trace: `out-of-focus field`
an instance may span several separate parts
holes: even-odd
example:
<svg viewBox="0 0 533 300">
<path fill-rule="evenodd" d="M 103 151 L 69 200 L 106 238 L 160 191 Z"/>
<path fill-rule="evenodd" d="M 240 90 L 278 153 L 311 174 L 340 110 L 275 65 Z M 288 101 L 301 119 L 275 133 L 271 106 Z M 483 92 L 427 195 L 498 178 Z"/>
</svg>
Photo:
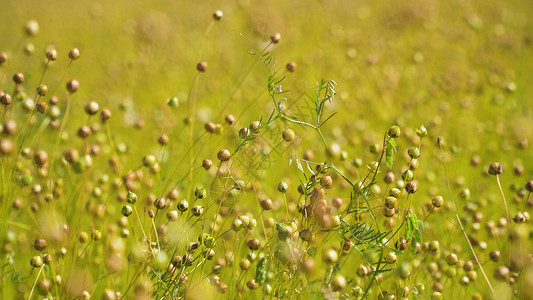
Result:
<svg viewBox="0 0 533 300">
<path fill-rule="evenodd" d="M 526 183 L 533 178 L 533 153 L 527 142 L 533 141 L 533 4 L 529 1 L 198 1 L 4 1 L 0 6 L 0 52 L 5 51 L 9 59 L 0 66 L 0 91 L 12 94 L 13 104 L 1 106 L 2 140 L 13 141 L 13 151 L 2 150 L 2 199 L 0 298 L 68 299 L 90 295 L 95 299 L 138 298 L 312 298 L 446 299 L 478 297 L 489 299 L 530 299 L 533 274 L 530 210 L 533 203 Z M 315 89 L 322 78 L 336 82 L 334 99 L 325 103 L 323 119 L 338 112 L 316 131 Z M 341 232 L 365 224 L 386 235 L 384 239 L 361 242 Z M 59 118 L 51 117 L 52 105 L 43 113 L 21 108 L 25 98 L 48 103 L 52 95 L 58 97 Z M 391 170 L 385 162 L 393 125 L 401 127 Z M 319 221 L 312 194 L 324 189 L 327 221 Z M 390 189 L 396 187 L 403 191 L 389 215 L 382 209 Z M 405 173 L 410 167 L 418 185 L 416 193 L 405 193 Z M 257 225 L 235 231 L 235 219 L 245 214 Z M 39 33 L 29 37 L 23 29 L 28 20 L 38 21 Z M 416 236 L 407 237 L 408 215 L 417 215 Z M 196 252 L 189 249 L 205 233 L 216 240 L 215 247 L 200 241 Z M 274 77 L 284 94 L 268 90 L 269 75 L 280 68 Z M 30 265 L 30 258 L 47 254 L 51 261 L 39 267 Z M 98 116 L 88 117 L 84 108 L 92 100 L 99 104 Z M 74 77 L 80 83 L 79 91 L 69 94 L 64 85 Z M 503 173 L 495 177 L 487 173 L 492 162 L 503 164 Z M 218 162 L 217 153 L 226 147 L 233 156 L 228 162 Z M 82 159 L 68 162 L 63 153 L 74 148 Z M 184 260 L 190 254 L 195 262 L 172 267 L 174 256 Z M 257 265 L 264 256 L 266 282 L 261 282 Z M 37 151 L 47 152 L 47 163 L 35 165 Z M 104 107 L 113 113 L 108 122 L 101 122 L 99 113 Z M 11 76 L 22 71 L 25 81 L 16 88 Z M 78 129 L 90 125 L 91 136 L 80 140 Z M 81 54 L 79 60 L 69 60 L 68 51 L 77 47 Z M 39 98 L 34 89 L 46 83 L 49 93 Z M 138 195 L 138 203 L 125 203 L 128 190 Z M 58 59 L 49 63 L 44 53 L 55 48 Z M 257 238 L 261 248 L 251 251 L 245 242 Z M 176 204 L 187 199 L 190 209 L 178 213 Z M 326 166 L 325 173 L 304 162 L 302 158 Z M 264 210 L 259 201 L 271 198 L 273 210 Z M 190 213 L 194 205 L 203 205 L 201 218 Z M 465 230 L 461 232 L 453 208 L 452 197 Z M 36 250 L 36 238 L 46 239 L 47 248 Z M 296 138 L 283 140 L 282 131 L 292 129 Z M 432 199 L 442 194 L 444 206 L 432 206 Z M 16 121 L 16 133 L 8 133 L 7 120 Z M 428 135 L 421 139 L 415 131 L 424 124 Z M 328 175 L 334 180 L 331 190 L 320 179 Z M 413 245 L 404 250 L 397 245 L 403 238 Z M 196 70 L 199 61 L 207 61 L 205 73 Z M 205 158 L 214 163 L 209 171 L 201 167 Z M 134 213 L 125 217 L 123 205 L 133 206 Z M 179 106 L 170 108 L 167 99 L 177 97 Z M 157 142 L 163 133 L 170 139 L 167 146 Z M 165 207 L 153 207 L 159 197 L 165 197 Z M 420 158 L 407 153 L 411 147 L 420 149 Z M 286 194 L 279 191 L 280 180 L 289 185 Z M 213 134 L 205 131 L 207 121 L 217 128 Z M 202 259 L 204 251 L 215 253 L 213 260 Z M 270 42 L 273 34 L 281 33 L 279 44 Z M 261 121 L 262 128 L 255 133 L 252 121 Z M 391 252 L 398 258 L 393 263 L 384 260 Z M 216 10 L 224 12 L 221 21 L 212 17 Z M 293 73 L 285 69 L 288 62 L 297 64 Z M 236 119 L 232 126 L 223 119 L 230 114 Z M 449 263 L 450 254 L 457 254 L 458 264 Z M 301 237 L 304 230 L 311 232 L 310 242 Z M 468 235 L 479 263 L 465 240 Z M 292 120 L 283 117 L 278 100 Z M 334 197 L 341 197 L 343 203 L 336 208 Z M 447 165 L 446 175 L 438 139 Z M 271 114 L 280 118 L 268 125 Z M 252 266 L 248 269 L 241 266 L 244 259 Z M 339 259 L 328 260 L 333 250 Z M 158 166 L 146 161 L 150 154 Z M 490 260 L 495 250 L 501 258 Z M 370 272 L 361 276 L 361 265 Z M 94 240 L 96 230 L 102 238 Z"/>
</svg>

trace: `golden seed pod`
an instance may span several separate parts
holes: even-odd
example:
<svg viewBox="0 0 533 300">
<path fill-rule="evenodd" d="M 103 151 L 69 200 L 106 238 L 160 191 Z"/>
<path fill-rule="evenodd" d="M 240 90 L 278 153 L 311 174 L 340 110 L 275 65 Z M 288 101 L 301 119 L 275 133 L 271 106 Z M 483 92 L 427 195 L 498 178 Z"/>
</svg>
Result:
<svg viewBox="0 0 533 300">
<path fill-rule="evenodd" d="M 80 56 L 80 52 L 78 48 L 74 48 L 69 51 L 68 55 L 71 60 L 77 60 Z"/>
<path fill-rule="evenodd" d="M 27 21 L 24 27 L 24 31 L 25 31 L 27 35 L 31 36 L 35 36 L 38 34 L 39 30 L 39 25 L 37 21 L 35 20 L 30 20 L 28 21 Z"/>
<path fill-rule="evenodd" d="M 206 71 L 208 67 L 208 63 L 205 61 L 200 61 L 197 65 L 197 70 L 201 72 L 205 72 Z"/>
</svg>

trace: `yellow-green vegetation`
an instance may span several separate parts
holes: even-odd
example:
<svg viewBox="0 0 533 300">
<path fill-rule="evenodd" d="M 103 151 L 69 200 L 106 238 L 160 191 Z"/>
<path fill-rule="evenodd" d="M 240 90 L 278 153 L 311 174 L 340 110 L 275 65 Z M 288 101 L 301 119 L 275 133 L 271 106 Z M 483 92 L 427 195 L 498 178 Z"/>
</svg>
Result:
<svg viewBox="0 0 533 300">
<path fill-rule="evenodd" d="M 0 49 L 0 204 L 0 299 L 430 299 L 533 299 L 532 231 L 529 211 L 533 205 L 533 155 L 527 142 L 533 138 L 533 22 L 533 6 L 527 1 L 347 1 L 156 1 L 5 1 L 1 4 Z"/>
</svg>

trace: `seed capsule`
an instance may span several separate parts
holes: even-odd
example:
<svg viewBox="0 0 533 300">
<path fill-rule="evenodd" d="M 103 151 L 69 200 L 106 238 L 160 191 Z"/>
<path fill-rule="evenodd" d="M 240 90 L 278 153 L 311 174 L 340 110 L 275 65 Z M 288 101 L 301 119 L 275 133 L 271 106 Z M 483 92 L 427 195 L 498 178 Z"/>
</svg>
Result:
<svg viewBox="0 0 533 300">
<path fill-rule="evenodd" d="M 206 61 L 202 61 L 197 64 L 197 70 L 201 72 L 205 72 L 206 71 L 208 67 L 208 63 Z"/>
<path fill-rule="evenodd" d="M 494 162 L 489 165 L 489 168 L 488 173 L 491 175 L 499 175 L 503 173 L 503 166 L 498 162 Z"/>
<path fill-rule="evenodd" d="M 280 33 L 276 33 L 270 37 L 271 41 L 272 44 L 276 44 L 279 43 L 279 42 L 281 38 L 281 34 Z"/>
<path fill-rule="evenodd" d="M 220 161 L 225 162 L 223 161 L 228 161 L 230 159 L 231 155 L 228 149 L 222 149 L 217 153 L 217 157 Z"/>
</svg>

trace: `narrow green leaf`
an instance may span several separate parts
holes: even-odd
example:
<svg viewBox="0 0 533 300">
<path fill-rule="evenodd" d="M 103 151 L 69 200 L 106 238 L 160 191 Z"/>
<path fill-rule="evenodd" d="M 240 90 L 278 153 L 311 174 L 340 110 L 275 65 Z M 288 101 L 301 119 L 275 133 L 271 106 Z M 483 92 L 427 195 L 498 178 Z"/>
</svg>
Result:
<svg viewBox="0 0 533 300">
<path fill-rule="evenodd" d="M 394 140 L 393 139 L 389 139 L 387 142 L 386 149 L 386 164 L 389 169 L 391 169 L 393 165 L 393 156 L 396 151 L 396 144 Z"/>
</svg>

